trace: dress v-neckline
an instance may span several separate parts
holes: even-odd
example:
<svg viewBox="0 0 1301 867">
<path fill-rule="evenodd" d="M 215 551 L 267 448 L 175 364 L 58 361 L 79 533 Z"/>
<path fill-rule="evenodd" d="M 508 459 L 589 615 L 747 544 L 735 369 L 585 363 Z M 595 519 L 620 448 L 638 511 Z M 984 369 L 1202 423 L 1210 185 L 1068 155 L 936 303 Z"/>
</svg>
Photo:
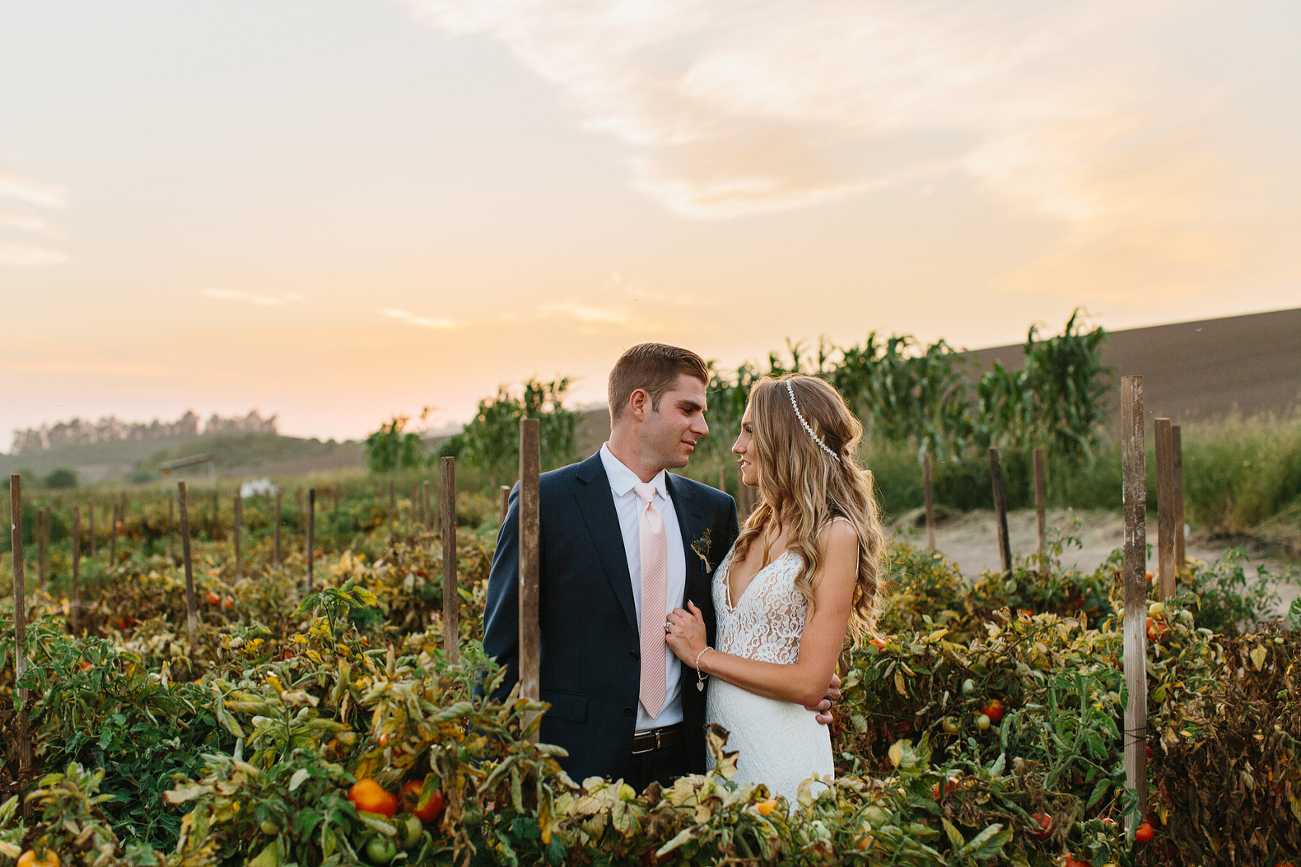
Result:
<svg viewBox="0 0 1301 867">
<path fill-rule="evenodd" d="M 771 568 L 788 555 L 796 553 L 789 548 L 782 551 L 767 564 L 756 571 L 749 581 L 744 589 L 734 602 L 732 598 L 730 566 L 735 562 L 730 560 L 728 572 L 725 576 L 724 586 L 726 591 L 725 600 L 729 611 L 735 611 L 746 596 L 751 588 L 765 571 Z"/>
</svg>

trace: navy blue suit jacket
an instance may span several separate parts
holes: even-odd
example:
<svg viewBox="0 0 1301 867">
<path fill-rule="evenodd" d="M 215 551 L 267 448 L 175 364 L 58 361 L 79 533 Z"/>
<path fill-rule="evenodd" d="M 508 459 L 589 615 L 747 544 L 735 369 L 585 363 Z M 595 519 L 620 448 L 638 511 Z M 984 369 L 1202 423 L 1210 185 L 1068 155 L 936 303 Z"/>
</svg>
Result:
<svg viewBox="0 0 1301 867">
<path fill-rule="evenodd" d="M 552 705 L 543 718 L 539 740 L 564 747 L 570 755 L 559 763 L 578 782 L 589 776 L 622 777 L 631 754 L 639 692 L 639 626 L 623 540 L 610 486 L 599 453 L 582 462 L 543 474 L 540 479 L 540 698 Z M 677 516 L 686 558 L 685 598 L 703 610 L 711 646 L 715 627 L 711 590 L 713 573 L 739 532 L 735 502 L 728 494 L 681 476 L 665 474 Z M 502 694 L 518 680 L 518 485 L 514 486 L 491 568 L 485 611 L 483 648 L 508 670 Z M 704 711 L 705 693 L 697 690 L 695 670 L 684 665 L 681 678 L 684 720 L 691 771 L 705 771 Z M 708 566 L 696 552 L 708 530 Z"/>
</svg>

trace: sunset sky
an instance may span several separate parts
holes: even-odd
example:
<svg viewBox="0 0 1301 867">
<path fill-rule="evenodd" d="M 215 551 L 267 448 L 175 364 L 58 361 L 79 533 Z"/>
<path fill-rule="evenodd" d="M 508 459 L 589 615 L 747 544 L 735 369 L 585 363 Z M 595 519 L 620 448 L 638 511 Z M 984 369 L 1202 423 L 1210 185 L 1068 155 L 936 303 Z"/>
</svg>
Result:
<svg viewBox="0 0 1301 867">
<path fill-rule="evenodd" d="M 650 339 L 682 344 L 729 367 L 795 340 L 857 343 L 872 329 L 974 348 L 1020 341 L 1033 321 L 1055 332 L 1078 305 L 1109 329 L 1301 306 L 1301 4 L 1289 1 L 825 0 L 0 0 L 0 450 L 14 429 L 71 418 L 175 419 L 185 411 L 278 414 L 284 434 L 361 437 L 389 416 L 433 406 L 432 426 L 469 419 L 478 399 L 527 377 L 577 376 L 575 403 L 602 401 L 606 371 L 623 348 Z"/>
</svg>

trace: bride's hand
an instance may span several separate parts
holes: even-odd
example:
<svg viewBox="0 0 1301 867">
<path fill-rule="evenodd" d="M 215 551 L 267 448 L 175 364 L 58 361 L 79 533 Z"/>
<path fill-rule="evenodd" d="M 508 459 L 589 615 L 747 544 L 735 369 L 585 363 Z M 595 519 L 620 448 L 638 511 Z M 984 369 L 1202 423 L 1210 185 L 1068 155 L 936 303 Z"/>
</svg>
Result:
<svg viewBox="0 0 1301 867">
<path fill-rule="evenodd" d="M 702 613 L 698 607 L 688 600 L 689 611 L 679 608 L 674 609 L 668 616 L 666 622 L 666 641 L 675 655 L 686 664 L 694 668 L 697 657 L 707 645 L 706 631 Z"/>
</svg>

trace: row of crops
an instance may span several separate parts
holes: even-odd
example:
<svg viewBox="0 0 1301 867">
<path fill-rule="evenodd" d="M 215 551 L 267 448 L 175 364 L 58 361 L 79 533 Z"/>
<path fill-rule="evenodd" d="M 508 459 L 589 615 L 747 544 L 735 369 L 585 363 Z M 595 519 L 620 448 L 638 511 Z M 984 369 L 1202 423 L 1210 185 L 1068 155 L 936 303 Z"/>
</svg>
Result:
<svg viewBox="0 0 1301 867">
<path fill-rule="evenodd" d="M 457 541 L 460 661 L 448 665 L 442 650 L 441 542 L 404 502 L 393 521 L 356 516 L 356 530 L 317 554 L 315 593 L 305 594 L 302 552 L 287 543 L 280 568 L 272 567 L 271 539 L 261 529 L 245 541 L 243 571 L 237 580 L 229 542 L 196 540 L 195 575 L 203 605 L 197 645 L 188 643 L 183 572 L 167 552 L 166 508 L 152 505 L 117 538 L 116 561 L 91 573 L 79 620 L 83 634 L 71 635 L 67 575 L 53 567 L 45 591 L 29 578 L 28 674 L 15 685 L 12 614 L 0 639 L 0 740 L 5 752 L 0 782 L 0 864 L 172 865 L 465 864 L 811 864 L 991 865 L 1290 864 L 1301 854 L 1301 638 L 1295 622 L 1259 627 L 1272 603 L 1269 575 L 1247 575 L 1236 560 L 1193 565 L 1172 602 L 1149 608 L 1149 816 L 1131 816 L 1134 797 L 1124 789 L 1119 560 L 1086 574 L 1062 569 L 1054 557 L 1026 559 L 1009 574 L 964 577 L 937 553 L 896 546 L 881 639 L 851 652 L 833 735 L 839 777 L 830 788 L 790 806 L 758 786 L 732 783 L 723 731 L 710 733 L 720 771 L 637 792 L 615 780 L 568 780 L 548 745 L 532 743 L 537 706 L 526 701 L 486 702 L 474 688 L 496 674 L 477 641 L 493 533 L 465 530 Z M 19 774 L 17 686 L 29 687 L 35 767 L 27 779 Z"/>
</svg>

